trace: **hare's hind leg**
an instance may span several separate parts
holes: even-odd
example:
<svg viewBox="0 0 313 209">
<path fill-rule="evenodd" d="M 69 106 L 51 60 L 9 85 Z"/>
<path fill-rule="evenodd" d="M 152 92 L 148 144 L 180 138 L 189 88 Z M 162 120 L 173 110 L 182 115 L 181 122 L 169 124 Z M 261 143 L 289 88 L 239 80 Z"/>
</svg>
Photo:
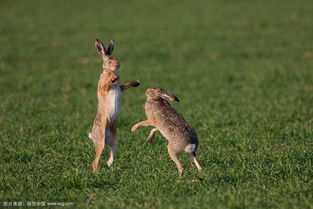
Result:
<svg viewBox="0 0 313 209">
<path fill-rule="evenodd" d="M 108 167 L 111 168 L 112 165 L 114 160 L 114 157 L 116 157 L 118 149 L 118 140 L 116 134 L 117 121 L 114 121 L 114 122 L 110 128 L 110 130 L 108 134 L 109 135 L 108 137 L 107 144 L 110 148 L 110 156 L 107 162 Z"/>
<path fill-rule="evenodd" d="M 115 157 L 116 157 L 118 149 L 118 145 L 116 140 L 113 139 L 111 144 L 108 144 L 108 147 L 109 145 L 111 151 L 110 152 L 110 156 L 108 160 L 107 159 L 107 164 L 109 168 L 111 168 L 113 164 L 114 158 Z"/>
<path fill-rule="evenodd" d="M 178 158 L 178 152 L 174 149 L 173 148 L 170 143 L 169 145 L 168 143 L 168 152 L 171 158 L 175 163 L 177 167 L 180 174 L 182 174 L 182 173 L 184 169 L 183 165 L 181 163 Z"/>
<path fill-rule="evenodd" d="M 103 151 L 105 144 L 105 140 L 106 124 L 106 120 L 102 125 L 101 122 L 102 122 L 100 118 L 97 117 L 94 122 L 94 127 L 93 125 L 92 133 L 88 135 L 92 138 L 94 144 L 95 150 L 95 158 L 92 164 L 93 172 L 95 172 L 99 171 L 99 166 L 98 168 L 99 161 Z"/>
<path fill-rule="evenodd" d="M 93 172 L 95 172 L 99 171 L 99 169 L 98 164 L 104 148 L 104 141 L 103 137 L 97 136 L 97 138 L 98 139 L 94 140 L 95 152 L 95 158 L 92 164 Z"/>
<path fill-rule="evenodd" d="M 195 152 L 191 152 L 193 153 L 190 153 L 190 156 L 195 164 L 198 170 L 198 171 L 202 171 L 203 169 L 203 168 L 200 164 L 196 156 Z"/>
<path fill-rule="evenodd" d="M 155 132 L 159 130 L 157 128 L 153 128 L 150 132 L 148 138 L 147 137 L 147 142 L 151 143 L 153 141 Z"/>
<path fill-rule="evenodd" d="M 110 156 L 107 162 L 108 167 L 111 168 L 112 164 L 113 166 L 114 156 L 115 158 L 117 154 L 118 144 L 118 140 L 116 136 L 117 119 L 112 124 L 109 131 L 108 136 L 107 144 L 110 148 L 111 149 Z"/>
</svg>

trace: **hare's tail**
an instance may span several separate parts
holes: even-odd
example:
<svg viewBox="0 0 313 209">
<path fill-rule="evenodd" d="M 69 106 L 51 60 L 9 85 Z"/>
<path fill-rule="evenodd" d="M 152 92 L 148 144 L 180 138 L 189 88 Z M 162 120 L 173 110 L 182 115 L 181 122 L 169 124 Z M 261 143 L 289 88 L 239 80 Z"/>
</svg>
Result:
<svg viewBox="0 0 313 209">
<path fill-rule="evenodd" d="M 92 140 L 93 140 L 91 131 L 88 135 L 88 137 Z"/>
<path fill-rule="evenodd" d="M 192 153 L 196 151 L 196 144 L 190 144 L 188 145 L 187 145 L 185 149 L 183 150 L 188 153 Z"/>
</svg>

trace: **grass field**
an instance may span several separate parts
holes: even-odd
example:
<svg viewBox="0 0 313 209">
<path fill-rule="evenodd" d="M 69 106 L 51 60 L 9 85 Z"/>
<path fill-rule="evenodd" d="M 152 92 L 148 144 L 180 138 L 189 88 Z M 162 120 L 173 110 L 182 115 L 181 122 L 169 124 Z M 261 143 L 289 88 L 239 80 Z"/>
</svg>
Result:
<svg viewBox="0 0 313 209">
<path fill-rule="evenodd" d="M 298 208 L 313 208 L 313 126 L 306 124 L 313 116 L 313 3 L 309 0 L 291 1 L 249 0 L 169 1 L 69 1 L 1 0 L 0 12 L 0 199 L 2 208 L 5 201 L 41 202 L 73 202 L 72 208 Z M 91 163 L 94 157 L 93 143 L 86 137 L 96 113 L 96 87 L 101 68 L 101 61 L 94 47 L 95 37 L 107 42 L 115 38 L 116 44 L 114 55 L 120 59 L 122 82 L 140 79 L 142 86 L 125 91 L 118 128 L 119 152 L 113 171 L 106 168 L 107 149 L 100 162 L 101 170 L 99 174 L 91 173 Z M 133 124 L 144 119 L 145 88 L 159 86 L 179 97 L 182 102 L 173 104 L 196 129 L 200 141 L 199 158 L 205 170 L 199 174 L 187 155 L 180 155 L 186 170 L 181 179 L 174 164 L 167 155 L 166 140 L 158 133 L 155 141 L 149 145 L 145 140 L 151 128 L 142 128 L 131 134 L 130 129 Z M 197 183 L 192 179 L 204 179 Z"/>
</svg>

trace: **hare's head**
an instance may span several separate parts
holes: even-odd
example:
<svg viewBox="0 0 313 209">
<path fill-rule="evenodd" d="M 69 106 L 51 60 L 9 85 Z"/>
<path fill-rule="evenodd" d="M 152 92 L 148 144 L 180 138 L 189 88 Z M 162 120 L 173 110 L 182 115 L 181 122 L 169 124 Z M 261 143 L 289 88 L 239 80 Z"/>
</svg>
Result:
<svg viewBox="0 0 313 209">
<path fill-rule="evenodd" d="M 153 100 L 157 100 L 161 98 L 165 100 L 172 101 L 180 102 L 179 101 L 179 99 L 174 95 L 165 91 L 162 89 L 158 87 L 151 87 L 153 88 L 148 88 L 145 93 L 145 94 L 148 98 L 149 99 Z"/>
<path fill-rule="evenodd" d="M 112 56 L 111 55 L 113 51 L 114 47 L 114 40 L 111 40 L 106 48 L 100 40 L 96 39 L 95 43 L 95 47 L 96 47 L 99 54 L 101 55 L 103 62 L 102 66 L 103 70 L 108 71 L 115 71 L 119 69 L 120 65 L 118 59 Z"/>
</svg>

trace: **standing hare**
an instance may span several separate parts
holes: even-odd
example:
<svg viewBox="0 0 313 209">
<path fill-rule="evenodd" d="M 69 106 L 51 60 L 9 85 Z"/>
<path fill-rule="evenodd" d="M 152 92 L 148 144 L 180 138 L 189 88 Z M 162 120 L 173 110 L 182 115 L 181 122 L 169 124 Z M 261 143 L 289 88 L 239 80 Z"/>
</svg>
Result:
<svg viewBox="0 0 313 209">
<path fill-rule="evenodd" d="M 183 173 L 184 168 L 178 158 L 178 154 L 182 152 L 186 152 L 190 154 L 191 157 L 200 172 L 202 170 L 202 166 L 199 163 L 196 157 L 196 153 L 198 146 L 198 139 L 195 131 L 175 109 L 170 105 L 168 101 L 175 101 L 179 102 L 179 99 L 175 96 L 171 94 L 166 92 L 160 88 L 156 87 L 157 88 L 148 88 L 145 93 L 147 100 L 145 104 L 145 109 L 147 120 L 139 122 L 132 127 L 132 132 L 136 131 L 136 129 L 142 126 L 152 126 L 156 127 L 151 130 L 147 140 L 150 144 L 153 141 L 155 132 L 160 131 L 163 136 L 168 140 L 168 152 L 171 158 L 177 166 L 180 173 Z"/>
<path fill-rule="evenodd" d="M 119 77 L 117 71 L 120 66 L 118 59 L 112 56 L 111 56 L 114 46 L 114 42 L 112 39 L 106 49 L 101 41 L 96 39 L 95 44 L 98 52 L 101 56 L 103 61 L 102 67 L 103 71 L 99 77 L 97 93 L 98 100 L 98 104 L 96 117 L 93 124 L 92 130 L 89 134 L 89 138 L 93 141 L 95 148 L 95 158 L 92 164 L 93 171 L 95 172 L 99 170 L 98 165 L 101 155 L 105 145 L 109 146 L 111 150 L 109 158 L 107 162 L 108 167 L 112 166 L 115 155 L 116 157 L 118 146 L 118 140 L 116 136 L 117 119 L 118 117 L 121 101 L 121 92 L 131 87 L 137 87 L 140 83 L 139 81 L 135 81 L 120 85 L 119 81 Z"/>
</svg>

